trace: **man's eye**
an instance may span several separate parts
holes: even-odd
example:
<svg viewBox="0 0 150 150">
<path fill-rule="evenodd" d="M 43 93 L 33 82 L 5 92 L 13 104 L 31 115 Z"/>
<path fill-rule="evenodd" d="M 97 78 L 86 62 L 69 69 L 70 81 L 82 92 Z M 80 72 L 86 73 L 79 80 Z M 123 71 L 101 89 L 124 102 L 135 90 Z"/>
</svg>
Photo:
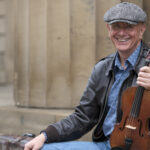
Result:
<svg viewBox="0 0 150 150">
<path fill-rule="evenodd" d="M 119 29 L 121 27 L 118 25 L 113 25 L 112 28 L 115 29 Z"/>
<path fill-rule="evenodd" d="M 134 25 L 130 25 L 130 24 L 125 26 L 121 26 L 117 24 L 113 24 L 115 25 L 112 25 L 112 29 L 116 30 L 123 29 L 133 29 L 134 27 Z"/>
<path fill-rule="evenodd" d="M 130 29 L 134 27 L 133 25 L 128 25 L 127 28 L 131 28 Z"/>
</svg>

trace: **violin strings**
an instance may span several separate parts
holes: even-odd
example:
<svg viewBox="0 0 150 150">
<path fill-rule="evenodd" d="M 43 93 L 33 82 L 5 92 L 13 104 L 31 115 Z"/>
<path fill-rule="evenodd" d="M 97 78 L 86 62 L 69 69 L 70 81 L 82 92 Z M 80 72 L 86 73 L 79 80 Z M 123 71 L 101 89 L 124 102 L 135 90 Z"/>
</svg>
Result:
<svg viewBox="0 0 150 150">
<path fill-rule="evenodd" d="M 129 126 L 131 121 L 131 125 L 131 126 L 135 125 L 133 124 L 132 123 L 134 123 L 136 118 L 138 117 L 140 110 L 141 103 L 144 91 L 144 87 L 139 87 L 136 89 L 136 93 L 133 103 L 132 108 L 127 119 L 127 126 L 129 123 Z M 127 138 L 127 136 L 133 137 L 134 132 L 131 131 L 133 130 L 129 128 L 125 128 L 125 138 Z M 146 66 L 148 66 L 150 63 L 150 57 L 149 59 L 150 55 L 150 49 L 147 54 L 145 65 Z"/>
<path fill-rule="evenodd" d="M 144 90 L 144 88 L 142 87 L 138 87 L 136 90 L 136 94 L 134 99 L 133 102 L 132 108 L 128 117 L 130 118 L 127 120 L 127 125 L 131 125 L 129 126 L 133 127 L 135 126 L 135 120 L 138 116 L 140 108 L 142 98 Z M 134 136 L 134 132 L 133 132 L 135 129 L 126 128 L 125 134 L 125 138 L 133 137 Z"/>
</svg>

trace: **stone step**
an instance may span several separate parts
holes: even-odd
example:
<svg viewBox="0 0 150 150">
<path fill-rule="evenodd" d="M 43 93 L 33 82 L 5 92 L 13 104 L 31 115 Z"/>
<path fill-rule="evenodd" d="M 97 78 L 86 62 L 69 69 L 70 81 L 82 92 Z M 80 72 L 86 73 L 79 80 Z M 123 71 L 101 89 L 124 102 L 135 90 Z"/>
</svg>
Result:
<svg viewBox="0 0 150 150">
<path fill-rule="evenodd" d="M 54 123 L 64 118 L 73 112 L 73 110 L 69 109 L 44 109 L 32 108 L 28 108 L 16 107 L 14 103 L 13 92 L 13 86 L 11 85 L 6 85 L 4 86 L 0 86 L 0 133 L 10 134 L 21 135 L 25 133 L 30 133 L 39 134 L 39 133 L 41 130 L 46 128 L 49 124 Z M 91 139 L 91 132 L 81 138 L 80 140 L 86 140 L 90 141 Z"/>
<path fill-rule="evenodd" d="M 33 133 L 37 135 L 41 130 L 46 128 L 49 124 L 54 123 L 64 118 L 73 112 L 73 110 L 69 109 L 46 109 L 28 108 L 23 108 L 17 107 L 13 105 L 6 105 L 4 106 L 0 106 L 0 115 L 1 113 L 0 122 L 0 133 L 23 135 L 25 133 Z M 78 140 L 85 140 L 90 141 L 91 139 L 91 132 L 89 132 L 89 133 L 85 135 L 80 139 Z"/>
</svg>

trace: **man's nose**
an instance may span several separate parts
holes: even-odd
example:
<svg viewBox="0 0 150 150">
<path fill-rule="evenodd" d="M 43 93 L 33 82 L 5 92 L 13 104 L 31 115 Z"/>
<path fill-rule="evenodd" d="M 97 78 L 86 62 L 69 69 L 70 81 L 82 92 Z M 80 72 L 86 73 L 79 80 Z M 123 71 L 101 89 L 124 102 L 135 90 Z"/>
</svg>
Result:
<svg viewBox="0 0 150 150">
<path fill-rule="evenodd" d="M 124 35 L 126 30 L 124 28 L 120 28 L 118 32 L 120 35 Z"/>
</svg>

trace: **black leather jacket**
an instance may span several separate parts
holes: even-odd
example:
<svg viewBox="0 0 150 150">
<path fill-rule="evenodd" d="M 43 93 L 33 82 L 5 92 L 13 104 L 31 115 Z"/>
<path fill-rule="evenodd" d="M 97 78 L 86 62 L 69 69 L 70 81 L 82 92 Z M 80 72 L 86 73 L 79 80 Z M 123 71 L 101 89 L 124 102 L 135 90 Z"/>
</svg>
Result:
<svg viewBox="0 0 150 150">
<path fill-rule="evenodd" d="M 95 66 L 90 77 L 86 88 L 81 98 L 79 106 L 76 107 L 74 113 L 57 123 L 51 125 L 46 129 L 42 131 L 45 131 L 48 137 L 48 142 L 66 141 L 70 140 L 74 140 L 81 137 L 83 135 L 89 131 L 95 126 L 96 126 L 95 130 L 94 130 L 92 139 L 95 141 L 101 141 L 106 139 L 106 138 L 103 134 L 102 130 L 102 126 L 103 122 L 108 110 L 107 109 L 107 97 L 112 85 L 114 81 L 113 65 L 116 54 L 112 54 L 105 58 L 100 60 Z M 125 80 L 121 87 L 120 92 L 118 105 L 117 112 L 118 110 L 117 118 L 117 122 L 121 121 L 122 114 L 121 107 L 121 96 L 123 91 L 128 87 L 132 86 L 136 86 L 136 81 L 139 70 L 145 63 L 145 57 L 147 53 L 148 49 L 147 45 L 142 42 L 142 45 L 140 53 L 133 70 L 131 70 L 129 77 Z"/>
</svg>

